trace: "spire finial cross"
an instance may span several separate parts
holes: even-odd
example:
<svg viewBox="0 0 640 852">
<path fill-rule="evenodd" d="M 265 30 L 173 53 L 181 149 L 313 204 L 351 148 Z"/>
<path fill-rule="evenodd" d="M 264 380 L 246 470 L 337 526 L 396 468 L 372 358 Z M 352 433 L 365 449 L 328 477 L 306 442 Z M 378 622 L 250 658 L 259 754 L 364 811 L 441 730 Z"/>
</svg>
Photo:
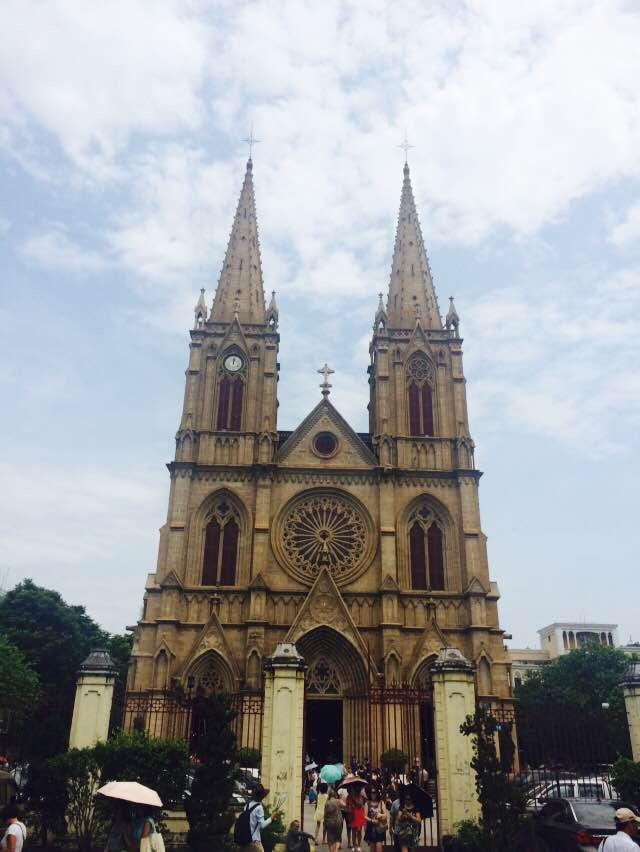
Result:
<svg viewBox="0 0 640 852">
<path fill-rule="evenodd" d="M 251 161 L 252 157 L 253 146 L 261 142 L 262 141 L 254 137 L 253 130 L 253 121 L 251 124 L 250 133 L 248 137 L 243 140 L 249 147 L 249 158 Z"/>
<path fill-rule="evenodd" d="M 404 136 L 404 140 L 398 147 L 404 150 L 405 158 L 405 165 L 408 161 L 408 153 L 409 149 L 415 147 L 409 143 L 406 129 L 405 128 Z"/>
<path fill-rule="evenodd" d="M 322 394 L 325 398 L 329 396 L 332 385 L 328 381 L 329 375 L 334 374 L 334 370 L 328 367 L 327 363 L 325 362 L 324 367 L 316 371 L 323 376 L 324 380 L 320 385 L 321 390 Z"/>
</svg>

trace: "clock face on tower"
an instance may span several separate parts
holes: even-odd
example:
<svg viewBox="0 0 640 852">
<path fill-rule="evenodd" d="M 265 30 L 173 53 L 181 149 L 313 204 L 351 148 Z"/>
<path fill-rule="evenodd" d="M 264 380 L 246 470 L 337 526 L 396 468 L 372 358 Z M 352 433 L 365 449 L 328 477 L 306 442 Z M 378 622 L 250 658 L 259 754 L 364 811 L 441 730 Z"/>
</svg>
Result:
<svg viewBox="0 0 640 852">
<path fill-rule="evenodd" d="M 235 354 L 231 354 L 224 359 L 224 366 L 227 371 L 234 373 L 238 371 L 242 368 L 243 364 L 243 360 L 240 355 Z"/>
</svg>

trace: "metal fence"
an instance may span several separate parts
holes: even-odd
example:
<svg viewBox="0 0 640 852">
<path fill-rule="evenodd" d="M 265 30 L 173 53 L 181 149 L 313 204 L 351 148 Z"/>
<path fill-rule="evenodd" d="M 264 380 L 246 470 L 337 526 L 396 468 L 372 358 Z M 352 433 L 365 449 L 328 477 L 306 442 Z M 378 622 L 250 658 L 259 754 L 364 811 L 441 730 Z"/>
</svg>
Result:
<svg viewBox="0 0 640 852">
<path fill-rule="evenodd" d="M 166 690 L 151 690 L 142 692 L 128 692 L 125 699 L 121 725 L 124 731 L 142 731 L 155 738 L 176 739 L 183 739 L 189 743 L 191 753 L 197 753 L 198 711 L 200 697 L 196 694 Z M 230 707 L 236 714 L 231 725 L 236 737 L 238 748 L 261 749 L 263 702 L 263 694 L 259 692 L 239 692 L 228 696 Z"/>
<path fill-rule="evenodd" d="M 483 705 L 498 723 L 497 748 L 502 770 L 515 782 L 522 786 L 525 796 L 527 810 L 534 811 L 548 798 L 576 798 L 615 799 L 620 798 L 611 780 L 612 765 L 620 757 L 632 757 L 629 730 L 623 708 L 587 707 L 579 709 L 574 705 L 558 703 L 545 703 L 528 705 L 488 702 Z"/>
</svg>

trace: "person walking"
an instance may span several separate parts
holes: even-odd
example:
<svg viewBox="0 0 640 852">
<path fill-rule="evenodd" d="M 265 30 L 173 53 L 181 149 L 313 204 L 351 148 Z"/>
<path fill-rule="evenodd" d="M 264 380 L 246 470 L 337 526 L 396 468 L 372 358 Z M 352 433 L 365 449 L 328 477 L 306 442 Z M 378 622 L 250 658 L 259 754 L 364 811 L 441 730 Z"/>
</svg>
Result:
<svg viewBox="0 0 640 852">
<path fill-rule="evenodd" d="M 371 852 L 383 852 L 387 832 L 388 816 L 384 801 L 381 799 L 379 787 L 372 786 L 370 790 L 369 800 L 367 805 L 365 839 L 369 844 Z"/>
<path fill-rule="evenodd" d="M 329 790 L 328 797 L 324 811 L 324 826 L 328 847 L 328 852 L 338 852 L 341 842 L 343 830 L 343 816 L 346 806 L 333 790 Z"/>
<path fill-rule="evenodd" d="M 348 827 L 351 833 L 350 846 L 353 852 L 361 852 L 362 833 L 365 823 L 365 819 L 366 797 L 364 796 L 363 787 L 357 784 L 353 783 L 349 785 L 349 792 L 346 803 L 348 818 Z"/>
<path fill-rule="evenodd" d="M 631 809 L 623 807 L 616 810 L 614 815 L 616 831 L 616 834 L 608 837 L 603 840 L 598 848 L 598 852 L 624 852 L 624 850 L 631 850 L 637 852 L 638 846 L 633 838 L 637 837 L 639 833 L 640 818 Z"/>
<path fill-rule="evenodd" d="M 318 786 L 318 798 L 317 796 L 315 815 L 316 827 L 314 839 L 314 842 L 317 846 L 321 826 L 322 828 L 322 844 L 324 845 L 326 841 L 326 830 L 324 826 L 324 812 L 328 797 L 328 785 L 324 782 L 320 782 Z"/>
<path fill-rule="evenodd" d="M 272 817 L 265 819 L 264 809 L 262 802 L 270 791 L 259 785 L 252 793 L 251 798 L 245 807 L 244 812 L 248 812 L 249 822 L 249 831 L 251 839 L 250 843 L 239 846 L 242 852 L 264 852 L 264 848 L 261 841 L 261 831 L 271 825 L 273 819 L 277 816 L 278 812 L 274 812 Z"/>
<path fill-rule="evenodd" d="M 9 804 L 4 808 L 3 815 L 5 823 L 7 827 L 0 841 L 0 849 L 4 852 L 21 852 L 27 835 L 27 830 L 25 825 L 20 819 L 21 814 L 18 808 L 15 804 Z"/>
<path fill-rule="evenodd" d="M 409 852 L 417 847 L 419 843 L 419 839 L 421 820 L 421 815 L 415 808 L 412 800 L 409 795 L 405 795 L 402 800 L 402 805 L 398 811 L 395 821 L 394 828 L 398 841 L 399 852 Z"/>
</svg>

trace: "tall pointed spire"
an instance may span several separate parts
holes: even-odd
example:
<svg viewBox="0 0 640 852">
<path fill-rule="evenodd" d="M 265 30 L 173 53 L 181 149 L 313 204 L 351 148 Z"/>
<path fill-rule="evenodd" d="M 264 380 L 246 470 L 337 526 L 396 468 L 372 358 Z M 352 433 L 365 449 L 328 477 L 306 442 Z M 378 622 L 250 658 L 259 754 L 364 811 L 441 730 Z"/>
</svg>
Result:
<svg viewBox="0 0 640 852">
<path fill-rule="evenodd" d="M 241 323 L 252 324 L 264 324 L 266 320 L 262 272 L 252 172 L 252 159 L 248 159 L 245 176 L 210 316 L 210 322 L 232 322 L 236 314 Z"/>
<path fill-rule="evenodd" d="M 426 251 L 423 240 L 411 184 L 408 164 L 405 161 L 403 183 L 391 274 L 387 308 L 389 328 L 414 328 L 418 319 L 423 328 L 442 329 L 442 323 Z"/>
</svg>

